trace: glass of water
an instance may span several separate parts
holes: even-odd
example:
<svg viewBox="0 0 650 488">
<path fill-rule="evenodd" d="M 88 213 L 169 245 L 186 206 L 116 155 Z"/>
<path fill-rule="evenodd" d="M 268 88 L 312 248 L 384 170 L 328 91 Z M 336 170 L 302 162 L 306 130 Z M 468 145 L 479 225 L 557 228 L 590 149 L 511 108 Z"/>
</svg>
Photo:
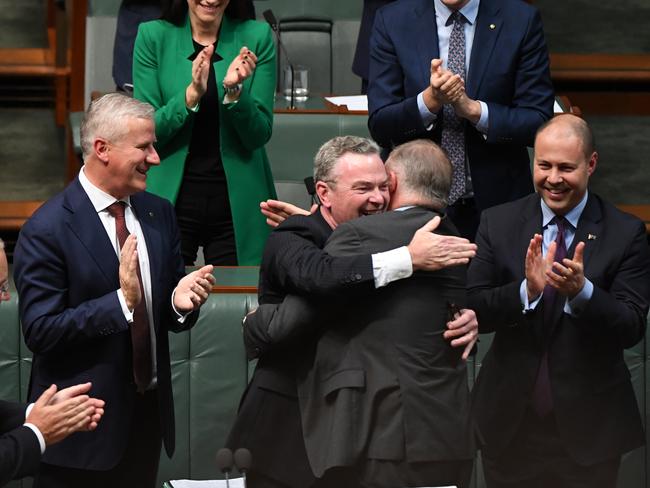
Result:
<svg viewBox="0 0 650 488">
<path fill-rule="evenodd" d="M 308 70 L 305 66 L 297 65 L 294 68 L 295 81 L 293 84 L 293 92 L 295 101 L 303 102 L 306 101 L 309 95 L 308 82 Z M 290 66 L 286 65 L 284 69 L 284 74 L 283 93 L 286 100 L 291 100 L 292 80 L 292 74 Z"/>
</svg>

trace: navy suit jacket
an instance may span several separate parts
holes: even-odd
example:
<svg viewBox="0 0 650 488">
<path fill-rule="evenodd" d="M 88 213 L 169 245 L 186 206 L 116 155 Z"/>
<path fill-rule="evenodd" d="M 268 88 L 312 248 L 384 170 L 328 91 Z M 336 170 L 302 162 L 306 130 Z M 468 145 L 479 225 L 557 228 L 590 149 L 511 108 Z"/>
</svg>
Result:
<svg viewBox="0 0 650 488">
<path fill-rule="evenodd" d="M 477 205 L 481 209 L 516 199 L 533 191 L 527 146 L 532 146 L 536 129 L 553 115 L 553 89 L 550 78 L 548 54 L 539 13 L 535 8 L 519 0 L 481 0 L 477 17 L 475 34 L 466 81 L 466 92 L 469 97 L 487 103 L 489 112 L 489 128 L 486 140 L 470 123 L 466 123 L 465 140 Z M 417 104 L 417 95 L 429 85 L 431 60 L 440 57 L 433 0 L 400 0 L 384 7 L 377 12 L 370 44 L 370 69 L 368 93 L 370 134 L 382 146 L 390 150 L 394 145 L 418 138 L 429 138 L 440 143 L 441 123 L 428 132 L 422 121 Z"/>
<path fill-rule="evenodd" d="M 395 0 L 364 0 L 362 15 L 354 58 L 352 66 L 352 71 L 363 79 L 368 80 L 369 64 L 369 42 L 372 28 L 377 10 L 387 4 Z"/>
<path fill-rule="evenodd" d="M 120 460 L 131 430 L 138 427 L 131 424 L 136 389 L 133 380 L 130 330 L 117 298 L 119 261 L 98 215 L 79 181 L 75 179 L 64 191 L 44 204 L 22 228 L 14 253 L 14 273 L 20 300 L 20 314 L 26 346 L 34 353 L 29 392 L 30 399 L 36 399 L 52 382 L 61 388 L 88 381 L 92 382 L 91 396 L 106 400 L 105 414 L 96 431 L 76 433 L 46 450 L 43 462 L 72 468 L 104 470 L 112 468 Z M 179 236 L 173 208 L 168 201 L 143 191 L 131 197 L 131 203 L 141 225 L 149 255 L 152 289 L 152 308 L 155 328 L 158 391 L 160 411 L 151 413 L 159 417 L 164 441 L 169 456 L 174 450 L 174 418 L 167 330 L 177 331 L 191 327 L 196 320 L 197 313 L 191 313 L 183 324 L 178 323 L 171 304 L 171 293 L 184 273 Z"/>
<path fill-rule="evenodd" d="M 29 428 L 22 426 L 25 420 L 26 405 L 17 403 L 0 401 L 0 486 L 3 486 L 12 479 L 17 479 L 35 473 L 39 466 L 41 457 L 40 447 L 37 437 Z"/>
<path fill-rule="evenodd" d="M 556 422 L 566 450 L 579 464 L 586 465 L 609 460 L 644 443 L 643 428 L 628 369 L 624 360 L 624 349 L 631 347 L 643 338 L 650 299 L 650 258 L 644 224 L 636 218 L 620 211 L 591 193 L 567 255 L 573 256 L 577 242 L 584 241 L 584 274 L 594 285 L 593 296 L 575 317 L 562 312 L 563 300 L 556 300 L 554 314 L 557 318 L 548 334 L 548 359 Z M 520 285 L 525 276 L 525 255 L 532 235 L 542 232 L 542 216 L 539 195 L 533 195 L 483 212 L 477 236 L 478 252 L 468 268 L 468 306 L 476 311 L 481 332 L 495 332 L 493 343 L 484 360 L 472 393 L 474 415 L 483 452 L 491 457 L 499 456 L 516 435 L 529 404 L 543 350 L 544 300 L 531 313 L 523 314 L 519 291 Z"/>
</svg>

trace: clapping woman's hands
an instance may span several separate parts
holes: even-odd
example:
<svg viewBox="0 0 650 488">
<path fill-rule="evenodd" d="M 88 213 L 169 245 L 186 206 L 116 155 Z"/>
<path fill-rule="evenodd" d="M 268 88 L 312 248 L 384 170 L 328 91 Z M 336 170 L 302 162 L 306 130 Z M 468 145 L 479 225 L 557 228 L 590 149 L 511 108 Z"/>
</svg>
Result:
<svg viewBox="0 0 650 488">
<path fill-rule="evenodd" d="M 192 80 L 186 91 L 186 106 L 189 108 L 195 107 L 199 102 L 201 98 L 207 90 L 207 84 L 211 60 L 214 50 L 214 45 L 208 45 L 197 55 L 192 64 Z"/>
<path fill-rule="evenodd" d="M 240 83 L 241 83 L 252 75 L 255 69 L 257 61 L 256 55 L 245 46 L 240 49 L 239 54 L 232 61 L 223 80 L 223 84 L 228 87 L 232 87 Z"/>
</svg>

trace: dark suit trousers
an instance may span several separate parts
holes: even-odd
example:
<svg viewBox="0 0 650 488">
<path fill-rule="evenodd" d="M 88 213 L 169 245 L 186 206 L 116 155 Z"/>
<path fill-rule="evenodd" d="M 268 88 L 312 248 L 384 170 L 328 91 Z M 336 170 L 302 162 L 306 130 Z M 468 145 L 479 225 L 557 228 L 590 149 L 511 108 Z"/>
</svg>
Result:
<svg viewBox="0 0 650 488">
<path fill-rule="evenodd" d="M 107 471 L 94 471 L 61 467 L 43 463 L 34 483 L 34 488 L 155 488 L 162 441 L 160 427 L 157 391 L 147 391 L 143 396 L 138 394 L 135 404 L 130 437 L 123 457 L 117 466 Z"/>
<path fill-rule="evenodd" d="M 513 441 L 499 458 L 493 459 L 483 454 L 483 467 L 488 488 L 615 488 L 620 461 L 620 457 L 593 465 L 583 466 L 576 463 L 565 450 L 552 414 L 541 420 L 537 415 L 529 409 Z"/>
</svg>

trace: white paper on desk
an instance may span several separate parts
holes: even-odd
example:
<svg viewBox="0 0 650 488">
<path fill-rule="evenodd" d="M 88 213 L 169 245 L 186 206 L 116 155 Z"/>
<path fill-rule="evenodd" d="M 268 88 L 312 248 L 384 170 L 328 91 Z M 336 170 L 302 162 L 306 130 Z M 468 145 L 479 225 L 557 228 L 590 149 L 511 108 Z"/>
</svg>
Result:
<svg viewBox="0 0 650 488">
<path fill-rule="evenodd" d="M 168 482 L 173 488 L 224 488 L 227 486 L 225 480 L 172 480 Z M 245 486 L 242 478 L 234 478 L 229 480 L 229 484 L 230 488 L 244 488 Z"/>
<path fill-rule="evenodd" d="M 340 106 L 345 105 L 349 111 L 368 111 L 368 101 L 366 95 L 358 95 L 356 96 L 347 96 L 327 97 L 324 98 L 334 105 Z"/>
</svg>

